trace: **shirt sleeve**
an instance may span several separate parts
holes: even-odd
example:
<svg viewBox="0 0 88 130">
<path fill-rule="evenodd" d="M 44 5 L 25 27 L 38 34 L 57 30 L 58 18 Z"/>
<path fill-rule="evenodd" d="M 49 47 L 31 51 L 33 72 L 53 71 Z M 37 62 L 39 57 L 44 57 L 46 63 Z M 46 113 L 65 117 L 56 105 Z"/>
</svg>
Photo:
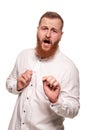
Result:
<svg viewBox="0 0 88 130">
<path fill-rule="evenodd" d="M 18 94 L 22 92 L 23 91 L 17 91 L 17 84 L 18 70 L 18 64 L 17 66 L 18 62 L 18 57 L 17 59 L 13 69 L 11 73 L 8 77 L 6 81 L 6 87 L 9 92 L 14 94 Z"/>
<path fill-rule="evenodd" d="M 57 102 L 55 103 L 50 103 L 50 106 L 53 111 L 59 115 L 63 117 L 67 117 L 71 118 L 75 117 L 78 113 L 80 107 L 79 98 L 79 73 L 77 69 L 78 68 L 73 67 L 67 71 L 64 75 L 61 85 L 61 91 Z"/>
</svg>

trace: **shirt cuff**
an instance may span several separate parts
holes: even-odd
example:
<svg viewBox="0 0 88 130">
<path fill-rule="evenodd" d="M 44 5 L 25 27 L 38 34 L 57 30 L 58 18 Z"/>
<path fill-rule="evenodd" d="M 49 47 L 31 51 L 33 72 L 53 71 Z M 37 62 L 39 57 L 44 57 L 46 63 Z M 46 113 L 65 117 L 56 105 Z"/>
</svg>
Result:
<svg viewBox="0 0 88 130">
<path fill-rule="evenodd" d="M 21 90 L 17 91 L 17 81 L 14 81 L 10 83 L 8 88 L 9 92 L 16 94 L 19 94 L 23 91 Z"/>
</svg>

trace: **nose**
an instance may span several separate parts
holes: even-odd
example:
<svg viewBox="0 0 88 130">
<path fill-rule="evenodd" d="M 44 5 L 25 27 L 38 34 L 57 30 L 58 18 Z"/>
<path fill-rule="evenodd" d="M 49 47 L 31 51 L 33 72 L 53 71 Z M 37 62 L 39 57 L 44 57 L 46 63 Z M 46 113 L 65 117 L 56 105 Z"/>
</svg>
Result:
<svg viewBox="0 0 88 130">
<path fill-rule="evenodd" d="M 49 30 L 47 30 L 46 35 L 47 38 L 50 38 L 51 36 L 51 31 Z"/>
</svg>

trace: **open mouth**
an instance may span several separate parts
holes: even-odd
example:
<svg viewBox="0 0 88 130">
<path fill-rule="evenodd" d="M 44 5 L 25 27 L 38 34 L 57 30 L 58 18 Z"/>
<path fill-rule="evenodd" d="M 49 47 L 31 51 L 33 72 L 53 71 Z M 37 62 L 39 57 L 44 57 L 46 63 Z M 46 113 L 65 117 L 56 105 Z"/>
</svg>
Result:
<svg viewBox="0 0 88 130">
<path fill-rule="evenodd" d="M 44 42 L 45 43 L 50 44 L 50 40 L 45 39 Z"/>
</svg>

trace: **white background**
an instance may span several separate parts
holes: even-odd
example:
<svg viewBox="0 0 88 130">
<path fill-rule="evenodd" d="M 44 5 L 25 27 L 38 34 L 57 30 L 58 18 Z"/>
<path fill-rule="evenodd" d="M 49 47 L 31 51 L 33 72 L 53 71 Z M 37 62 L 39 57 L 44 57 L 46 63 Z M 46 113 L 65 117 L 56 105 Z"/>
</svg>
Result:
<svg viewBox="0 0 88 130">
<path fill-rule="evenodd" d="M 62 39 L 60 43 L 60 49 L 71 59 L 72 59 L 78 68 L 80 73 L 80 103 L 81 105 L 80 110 L 78 116 L 73 119 L 66 119 L 64 123 L 65 127 L 65 130 L 87 130 L 88 128 L 88 123 L 87 119 L 88 113 L 88 96 L 87 92 L 88 84 L 88 57 L 87 59 L 88 54 L 87 47 L 88 41 L 87 37 L 88 27 L 88 18 L 87 0 L 39 0 L 41 1 L 35 0 L 0 0 L 0 130 L 6 130 L 8 129 L 8 125 L 12 115 L 13 110 L 17 97 L 18 96 L 9 93 L 6 89 L 5 82 L 6 84 L 6 79 L 10 73 L 14 65 L 16 58 L 20 51 L 21 51 L 26 48 L 30 48 L 35 47 L 36 43 L 36 31 L 38 23 L 39 20 L 41 15 L 47 11 L 55 11 L 59 13 L 63 18 L 65 23 L 63 31 L 64 31 L 64 33 Z"/>
</svg>

